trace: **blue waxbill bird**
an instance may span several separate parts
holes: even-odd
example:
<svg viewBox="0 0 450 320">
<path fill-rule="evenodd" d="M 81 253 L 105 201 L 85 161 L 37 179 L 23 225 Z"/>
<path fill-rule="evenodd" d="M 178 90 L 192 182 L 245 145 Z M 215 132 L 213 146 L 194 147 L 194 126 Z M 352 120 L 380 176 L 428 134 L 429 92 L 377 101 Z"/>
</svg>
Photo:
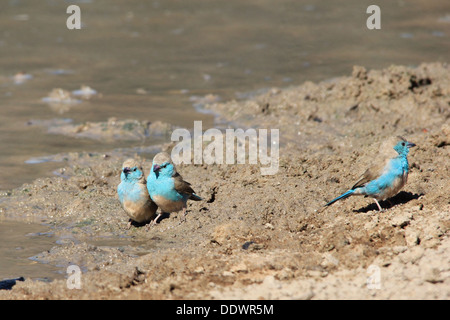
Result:
<svg viewBox="0 0 450 320">
<path fill-rule="evenodd" d="M 162 152 L 155 155 L 150 173 L 147 179 L 147 186 L 148 192 L 151 198 L 157 205 L 161 211 L 153 222 L 154 225 L 163 213 L 177 212 L 183 210 L 181 221 L 185 221 L 187 202 L 189 200 L 199 201 L 204 199 L 195 194 L 195 193 L 191 186 L 191 184 L 183 180 L 182 176 L 178 173 L 168 153 Z"/>
<path fill-rule="evenodd" d="M 128 229 L 131 225 L 132 220 L 141 223 L 150 222 L 156 216 L 157 206 L 150 198 L 146 185 L 146 180 L 142 168 L 136 160 L 132 159 L 128 159 L 122 164 L 121 178 L 121 182 L 118 186 L 117 190 L 120 202 L 123 208 L 131 220 L 128 225 Z"/>
<path fill-rule="evenodd" d="M 378 201 L 387 199 L 397 194 L 407 182 L 409 167 L 407 157 L 410 148 L 416 145 L 401 137 L 396 137 L 398 138 L 397 142 L 393 148 L 396 152 L 394 156 L 382 161 L 382 159 L 376 159 L 377 163 L 368 168 L 358 181 L 354 184 L 352 188 L 336 198 L 327 203 L 325 206 L 329 206 L 335 202 L 349 197 L 355 195 L 360 195 L 372 197 L 377 205 L 379 210 L 383 211 Z M 378 154 L 376 158 L 380 158 Z"/>
</svg>

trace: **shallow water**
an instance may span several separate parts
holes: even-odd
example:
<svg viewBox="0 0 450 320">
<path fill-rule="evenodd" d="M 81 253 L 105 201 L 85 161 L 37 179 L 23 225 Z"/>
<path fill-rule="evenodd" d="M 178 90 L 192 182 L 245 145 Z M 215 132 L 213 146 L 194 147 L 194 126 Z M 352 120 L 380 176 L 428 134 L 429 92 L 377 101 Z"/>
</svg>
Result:
<svg viewBox="0 0 450 320">
<path fill-rule="evenodd" d="M 194 120 L 204 120 L 204 128 L 214 125 L 212 116 L 197 113 L 190 98 L 211 93 L 225 100 L 234 98 L 241 93 L 272 86 L 287 86 L 349 74 L 356 63 L 373 69 L 395 64 L 415 65 L 425 61 L 448 61 L 450 49 L 450 3 L 444 0 L 378 1 L 381 8 L 381 30 L 367 30 L 366 25 L 368 1 L 353 0 L 342 3 L 334 1 L 255 1 L 128 1 L 122 0 L 54 1 L 9 0 L 0 3 L 0 165 L 0 190 L 12 188 L 41 176 L 50 175 L 60 163 L 25 164 L 31 158 L 72 151 L 106 151 L 119 147 L 154 144 L 154 140 L 110 143 L 46 134 L 46 129 L 27 125 L 29 120 L 40 119 L 69 118 L 75 123 L 90 121 L 106 121 L 109 117 L 157 120 L 191 128 Z M 77 104 L 51 105 L 42 100 L 54 87 L 70 91 L 79 89 L 84 84 L 99 92 L 96 96 Z M 82 30 L 67 30 L 66 24 L 68 4 L 78 4 L 81 9 Z M 22 70 L 28 75 L 21 84 L 16 84 L 12 77 Z"/>
<path fill-rule="evenodd" d="M 202 120 L 204 130 L 214 124 L 212 115 L 199 113 L 194 109 L 195 96 L 216 95 L 223 100 L 245 97 L 247 92 L 275 86 L 282 87 L 351 74 L 352 65 L 362 65 L 368 68 L 382 68 L 392 64 L 415 65 L 428 61 L 448 61 L 450 49 L 450 1 L 444 0 L 377 1 L 381 11 L 381 30 L 367 30 L 366 25 L 368 1 L 350 0 L 344 2 L 327 0 L 305 1 L 291 0 L 269 1 L 254 0 L 200 1 L 75 0 L 71 1 L 41 0 L 12 0 L 0 2 L 0 173 L 0 190 L 17 187 L 38 177 L 48 176 L 63 163 L 26 161 L 38 157 L 75 151 L 106 152 L 115 148 L 146 146 L 162 142 L 157 139 L 109 142 L 48 134 L 45 128 L 29 125 L 31 120 L 69 119 L 75 123 L 90 121 L 107 121 L 110 117 L 168 122 L 191 129 L 194 120 Z M 57 241 L 44 225 L 0 221 L 0 279 L 19 277 L 53 278 L 64 274 L 58 269 L 28 258 L 54 246 Z M 88 100 L 77 103 L 54 105 L 43 100 L 55 87 L 70 91 L 80 89 L 84 84 L 99 92 Z M 77 3 L 81 9 L 82 30 L 66 29 L 66 7 Z M 13 76 L 22 71 L 26 74 L 17 84 Z"/>
<path fill-rule="evenodd" d="M 47 280 L 62 277 L 61 270 L 52 265 L 39 263 L 31 258 L 57 244 L 56 240 L 49 228 L 37 223 L 33 223 L 9 221 L 0 221 L 0 281 L 4 279 L 22 277 L 43 280 Z"/>
<path fill-rule="evenodd" d="M 61 254 L 56 254 L 56 258 L 50 256 L 53 254 L 48 255 L 48 249 L 64 246 L 79 245 L 82 243 L 73 237 L 73 235 L 67 236 L 62 235 L 56 236 L 51 227 L 35 222 L 29 222 L 5 220 L 0 220 L 0 281 L 7 279 L 23 278 L 44 281 L 50 281 L 67 277 L 67 267 L 72 264 L 77 264 L 71 260 L 73 256 Z M 154 241 L 137 241 L 133 239 L 124 237 L 103 237 L 97 238 L 87 239 L 87 245 L 99 248 L 103 250 L 108 250 L 108 248 L 119 248 L 120 251 L 133 256 L 143 255 L 162 246 Z M 82 264 L 78 265 L 84 273 L 85 266 Z"/>
</svg>

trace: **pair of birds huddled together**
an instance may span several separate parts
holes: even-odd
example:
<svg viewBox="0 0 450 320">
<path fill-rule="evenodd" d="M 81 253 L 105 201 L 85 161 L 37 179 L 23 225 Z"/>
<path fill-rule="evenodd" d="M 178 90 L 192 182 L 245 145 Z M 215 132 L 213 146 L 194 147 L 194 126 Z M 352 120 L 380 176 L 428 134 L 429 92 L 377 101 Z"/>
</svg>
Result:
<svg viewBox="0 0 450 320">
<path fill-rule="evenodd" d="M 162 152 L 154 156 L 150 173 L 146 181 L 142 166 L 138 162 L 133 159 L 128 159 L 123 163 L 121 175 L 121 182 L 117 189 L 119 200 L 125 211 L 131 219 L 128 225 L 130 228 L 132 221 L 142 223 L 151 222 L 152 226 L 156 223 L 163 213 L 168 213 L 177 212 L 183 210 L 181 221 L 185 220 L 188 199 L 198 201 L 203 199 L 196 195 L 190 184 L 184 180 L 178 172 L 169 154 Z M 156 215 L 158 207 L 160 208 L 160 213 Z"/>
<path fill-rule="evenodd" d="M 121 175 L 121 182 L 118 188 L 119 199 L 130 218 L 139 223 L 150 221 L 160 207 L 161 213 L 152 221 L 153 225 L 164 212 L 168 213 L 183 210 L 182 220 L 185 220 L 187 200 L 202 200 L 194 191 L 188 182 L 184 181 L 176 171 L 175 167 L 167 153 L 159 153 L 154 157 L 151 171 L 146 181 L 141 167 L 132 159 L 125 161 Z M 338 201 L 354 195 L 368 196 L 373 198 L 379 210 L 383 211 L 378 200 L 384 200 L 396 195 L 407 182 L 409 167 L 407 157 L 410 148 L 416 145 L 401 137 L 397 137 L 397 141 L 393 148 L 391 143 L 376 156 L 377 161 L 369 167 L 351 189 L 327 203 L 326 207 Z M 381 157 L 385 160 L 380 161 Z"/>
</svg>

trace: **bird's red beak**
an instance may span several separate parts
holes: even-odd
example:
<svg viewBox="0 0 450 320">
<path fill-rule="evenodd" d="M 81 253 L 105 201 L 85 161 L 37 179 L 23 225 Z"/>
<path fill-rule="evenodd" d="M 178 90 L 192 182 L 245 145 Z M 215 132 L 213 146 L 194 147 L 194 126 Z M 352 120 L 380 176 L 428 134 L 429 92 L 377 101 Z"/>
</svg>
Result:
<svg viewBox="0 0 450 320">
<path fill-rule="evenodd" d="M 125 167 L 123 170 L 124 173 L 127 174 L 132 170 L 128 167 Z"/>
</svg>

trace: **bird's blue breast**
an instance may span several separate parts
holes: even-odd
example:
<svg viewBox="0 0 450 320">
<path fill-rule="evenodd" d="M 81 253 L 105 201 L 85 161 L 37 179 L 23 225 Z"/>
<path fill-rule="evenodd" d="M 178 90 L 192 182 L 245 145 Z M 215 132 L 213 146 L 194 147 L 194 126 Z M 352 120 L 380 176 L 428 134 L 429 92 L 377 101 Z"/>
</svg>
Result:
<svg viewBox="0 0 450 320">
<path fill-rule="evenodd" d="M 173 201 L 183 201 L 187 200 L 186 195 L 183 195 L 176 191 L 175 188 L 173 178 L 162 177 L 160 174 L 157 178 L 156 173 L 152 172 L 148 179 L 147 185 L 149 193 L 152 199 L 156 196 L 163 197 L 168 200 Z"/>
<path fill-rule="evenodd" d="M 398 189 L 398 186 L 402 184 L 401 181 L 403 181 L 404 177 L 408 172 L 408 163 L 406 157 L 399 156 L 399 157 L 390 160 L 380 177 L 369 182 L 363 188 L 363 193 L 372 196 L 380 196 L 386 193 L 390 193 L 392 188 Z"/>
<path fill-rule="evenodd" d="M 119 199 L 122 203 L 126 200 L 134 202 L 137 202 L 142 199 L 142 191 L 138 184 L 136 183 L 125 181 L 123 181 L 119 184 L 118 189 L 118 193 Z"/>
</svg>

